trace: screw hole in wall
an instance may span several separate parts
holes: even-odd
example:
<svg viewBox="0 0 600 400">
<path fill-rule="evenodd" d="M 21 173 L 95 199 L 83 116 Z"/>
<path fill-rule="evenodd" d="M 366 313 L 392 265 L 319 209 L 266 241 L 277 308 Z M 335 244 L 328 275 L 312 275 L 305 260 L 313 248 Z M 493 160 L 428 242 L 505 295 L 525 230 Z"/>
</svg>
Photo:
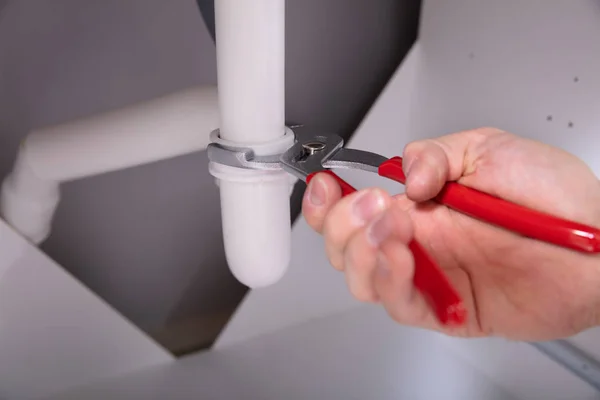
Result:
<svg viewBox="0 0 600 400">
<path fill-rule="evenodd" d="M 579 82 L 579 79 L 576 75 L 573 80 L 575 83 Z"/>
<path fill-rule="evenodd" d="M 553 120 L 553 116 L 552 115 L 548 115 L 546 118 L 547 121 L 551 121 Z"/>
<path fill-rule="evenodd" d="M 573 128 L 574 124 L 572 121 L 569 121 L 568 123 L 568 127 L 571 128 Z"/>
</svg>

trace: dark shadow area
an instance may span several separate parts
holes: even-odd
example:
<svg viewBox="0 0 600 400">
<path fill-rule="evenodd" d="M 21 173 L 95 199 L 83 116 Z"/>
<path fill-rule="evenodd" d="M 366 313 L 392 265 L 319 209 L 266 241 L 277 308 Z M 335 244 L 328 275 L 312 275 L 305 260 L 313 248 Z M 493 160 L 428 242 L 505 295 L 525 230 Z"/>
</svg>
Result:
<svg viewBox="0 0 600 400">
<path fill-rule="evenodd" d="M 421 4 L 421 0 L 379 1 L 358 0 L 347 2 L 346 10 L 340 10 L 324 1 L 321 12 L 316 17 L 295 12 L 295 2 L 288 2 L 286 55 L 287 71 L 287 116 L 309 128 L 318 130 L 320 134 L 335 133 L 349 140 L 404 58 L 417 37 Z M 314 87 L 320 93 L 310 93 L 310 97 L 320 99 L 316 105 L 308 98 L 304 104 L 296 105 L 291 98 L 303 80 L 307 82 L 323 82 L 322 86 Z M 302 199 L 306 186 L 303 182 L 297 182 L 291 197 L 291 218 L 293 223 L 300 216 Z M 303 68 L 305 60 L 319 60 L 309 69 Z M 310 34 L 296 36 L 292 33 L 302 29 L 310 30 Z M 332 114 L 336 115 L 335 121 L 330 121 Z M 327 40 L 319 40 L 319 34 Z M 293 17 L 302 15 L 302 19 Z M 308 111 L 307 107 L 315 108 Z"/>
</svg>

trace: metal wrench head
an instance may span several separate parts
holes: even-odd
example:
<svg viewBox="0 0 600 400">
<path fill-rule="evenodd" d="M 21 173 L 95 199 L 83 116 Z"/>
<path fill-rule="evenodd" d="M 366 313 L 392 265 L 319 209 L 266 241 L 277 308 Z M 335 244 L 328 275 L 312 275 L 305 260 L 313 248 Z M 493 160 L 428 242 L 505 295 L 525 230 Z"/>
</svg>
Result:
<svg viewBox="0 0 600 400">
<path fill-rule="evenodd" d="M 336 135 L 329 136 L 314 136 L 307 138 L 298 138 L 298 141 L 289 149 L 281 155 L 280 160 L 282 168 L 289 173 L 305 181 L 308 175 L 317 172 L 325 170 L 325 162 L 334 155 L 343 146 L 344 142 L 342 138 Z"/>
</svg>

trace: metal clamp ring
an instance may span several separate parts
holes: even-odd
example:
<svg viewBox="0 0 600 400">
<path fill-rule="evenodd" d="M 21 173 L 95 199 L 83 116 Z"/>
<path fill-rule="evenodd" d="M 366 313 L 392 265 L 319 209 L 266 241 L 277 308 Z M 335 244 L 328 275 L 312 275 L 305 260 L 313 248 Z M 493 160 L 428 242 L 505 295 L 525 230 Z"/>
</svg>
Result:
<svg viewBox="0 0 600 400">
<path fill-rule="evenodd" d="M 295 139 L 293 131 L 286 127 L 285 135 L 275 141 L 255 146 L 251 146 L 255 149 L 244 146 L 239 146 L 229 141 L 224 140 L 220 138 L 218 129 L 211 132 L 211 139 L 212 143 L 207 146 L 208 159 L 212 162 L 237 168 L 256 170 L 278 171 L 282 169 L 279 158 L 281 154 L 265 155 L 256 155 L 256 151 L 267 150 L 264 148 L 273 146 L 281 148 L 286 145 L 282 152 L 293 145 Z"/>
</svg>

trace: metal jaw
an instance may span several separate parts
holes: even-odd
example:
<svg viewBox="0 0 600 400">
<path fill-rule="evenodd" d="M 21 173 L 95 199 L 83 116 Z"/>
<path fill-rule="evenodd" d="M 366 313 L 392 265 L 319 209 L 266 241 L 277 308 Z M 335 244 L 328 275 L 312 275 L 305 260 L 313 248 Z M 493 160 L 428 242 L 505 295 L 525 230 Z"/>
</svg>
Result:
<svg viewBox="0 0 600 400">
<path fill-rule="evenodd" d="M 282 166 L 285 171 L 303 180 L 311 173 L 321 171 L 325 169 L 323 163 L 343 146 L 343 138 L 334 135 L 329 137 L 321 136 L 314 136 L 309 138 L 298 140 L 291 148 L 281 155 L 280 160 Z"/>
<path fill-rule="evenodd" d="M 226 146 L 216 143 L 211 143 L 207 148 L 209 160 L 221 164 L 244 169 L 263 170 L 283 170 L 296 177 L 303 180 L 310 174 L 332 168 L 339 169 L 359 169 L 377 173 L 378 168 L 387 158 L 377 154 L 360 150 L 343 148 L 344 141 L 340 136 L 331 135 L 329 136 L 315 136 L 297 139 L 294 145 L 280 155 L 256 156 L 252 149 Z"/>
<path fill-rule="evenodd" d="M 293 175 L 303 180 L 310 174 L 328 169 L 357 169 L 372 172 L 377 172 L 380 165 L 388 159 L 378 154 L 360 150 L 343 148 L 343 139 L 335 134 L 327 137 L 323 136 L 316 136 L 298 142 L 281 156 L 281 163 L 284 170 Z"/>
</svg>

